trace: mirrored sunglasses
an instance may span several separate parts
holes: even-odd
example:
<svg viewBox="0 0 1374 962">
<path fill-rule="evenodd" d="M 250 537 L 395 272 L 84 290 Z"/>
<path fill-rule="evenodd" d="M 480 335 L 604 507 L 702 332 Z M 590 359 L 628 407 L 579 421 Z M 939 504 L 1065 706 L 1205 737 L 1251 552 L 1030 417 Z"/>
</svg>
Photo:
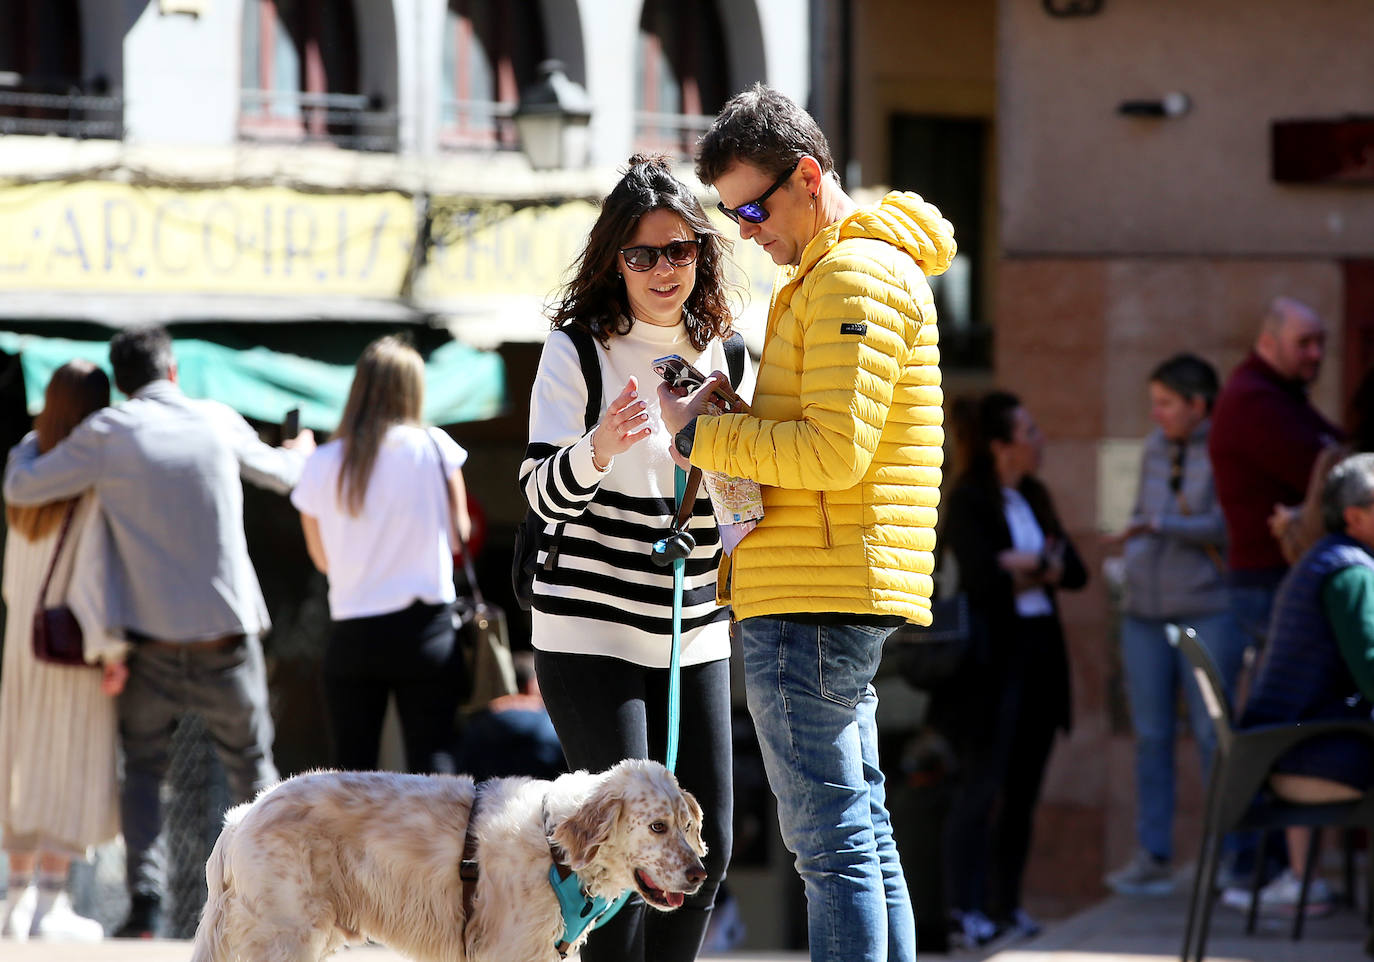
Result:
<svg viewBox="0 0 1374 962">
<path fill-rule="evenodd" d="M 678 240 L 661 247 L 646 245 L 631 246 L 620 250 L 627 267 L 636 272 L 644 272 L 653 268 L 661 256 L 665 257 L 670 265 L 677 267 L 683 267 L 691 264 L 697 259 L 699 244 L 698 240 Z"/>
<path fill-rule="evenodd" d="M 788 181 L 800 164 L 800 156 L 792 168 L 782 175 L 758 198 L 734 208 L 729 208 L 719 201 L 717 205 L 718 209 L 737 223 L 741 220 L 756 224 L 766 221 L 769 216 L 769 212 L 763 205 L 768 198 Z"/>
</svg>

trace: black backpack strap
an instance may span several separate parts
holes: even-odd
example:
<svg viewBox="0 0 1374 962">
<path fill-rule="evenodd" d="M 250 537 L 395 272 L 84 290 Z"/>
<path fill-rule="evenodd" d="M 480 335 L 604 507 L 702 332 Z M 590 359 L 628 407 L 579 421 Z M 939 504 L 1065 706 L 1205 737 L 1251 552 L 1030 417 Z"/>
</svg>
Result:
<svg viewBox="0 0 1374 962">
<path fill-rule="evenodd" d="M 569 324 L 560 329 L 572 340 L 577 351 L 581 369 L 587 388 L 587 399 L 584 417 L 585 430 L 590 431 L 595 427 L 600 418 L 603 388 L 597 341 L 590 331 L 577 325 Z M 545 571 L 551 571 L 556 567 L 559 555 L 561 538 L 566 522 L 559 522 L 552 533 L 552 537 L 547 546 L 546 557 L 543 567 Z"/>
<path fill-rule="evenodd" d="M 588 391 L 588 396 L 584 419 L 585 429 L 590 430 L 598 423 L 601 411 L 602 393 L 602 378 L 596 340 L 589 330 L 570 323 L 561 329 L 573 342 L 578 354 L 581 368 Z"/>
<path fill-rule="evenodd" d="M 732 333 L 723 343 L 727 364 L 727 371 L 732 388 L 738 389 L 741 380 L 744 372 L 745 354 L 745 345 L 743 337 L 738 333 Z"/>
</svg>

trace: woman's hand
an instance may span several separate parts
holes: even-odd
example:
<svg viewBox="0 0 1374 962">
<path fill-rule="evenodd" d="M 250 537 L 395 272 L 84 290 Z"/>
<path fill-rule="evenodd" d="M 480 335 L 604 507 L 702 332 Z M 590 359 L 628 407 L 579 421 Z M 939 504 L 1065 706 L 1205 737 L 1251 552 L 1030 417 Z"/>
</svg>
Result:
<svg viewBox="0 0 1374 962">
<path fill-rule="evenodd" d="M 129 676 L 129 669 L 123 661 L 111 661 L 103 663 L 102 670 L 101 689 L 104 694 L 113 697 L 121 693 Z"/>
<path fill-rule="evenodd" d="M 651 432 L 646 403 L 638 396 L 638 382 L 636 377 L 631 376 L 620 394 L 610 403 L 605 414 L 594 430 L 592 436 L 592 451 L 594 464 L 599 471 L 607 471 L 614 456 L 627 450 L 649 436 Z"/>
</svg>

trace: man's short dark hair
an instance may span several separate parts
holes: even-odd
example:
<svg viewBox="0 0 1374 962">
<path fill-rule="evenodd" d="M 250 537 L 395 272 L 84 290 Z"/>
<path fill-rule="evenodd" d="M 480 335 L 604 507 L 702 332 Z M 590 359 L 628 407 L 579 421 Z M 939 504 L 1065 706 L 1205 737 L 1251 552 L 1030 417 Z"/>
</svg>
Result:
<svg viewBox="0 0 1374 962">
<path fill-rule="evenodd" d="M 156 324 L 124 329 L 112 337 L 109 349 L 110 360 L 116 387 L 126 395 L 130 395 L 154 380 L 165 378 L 174 361 L 171 337 L 165 328 Z"/>
<path fill-rule="evenodd" d="M 1366 506 L 1374 502 L 1374 453 L 1359 453 L 1347 457 L 1332 468 L 1324 483 L 1321 502 L 1323 525 L 1328 532 L 1338 534 L 1346 532 L 1345 509 L 1354 506 Z"/>
<path fill-rule="evenodd" d="M 1149 379 L 1175 392 L 1187 401 L 1199 396 L 1205 400 L 1205 409 L 1210 413 L 1219 389 L 1218 377 L 1213 366 L 1201 358 L 1189 353 L 1181 353 L 1170 358 L 1158 365 L 1151 374 Z"/>
<path fill-rule="evenodd" d="M 835 168 L 828 143 L 815 120 L 801 107 L 785 95 L 761 83 L 756 85 L 730 99 L 698 143 L 696 171 L 698 177 L 705 185 L 712 185 L 736 162 L 745 162 L 773 176 L 779 176 L 793 168 L 801 157 L 808 155 L 818 160 L 824 175 Z"/>
</svg>

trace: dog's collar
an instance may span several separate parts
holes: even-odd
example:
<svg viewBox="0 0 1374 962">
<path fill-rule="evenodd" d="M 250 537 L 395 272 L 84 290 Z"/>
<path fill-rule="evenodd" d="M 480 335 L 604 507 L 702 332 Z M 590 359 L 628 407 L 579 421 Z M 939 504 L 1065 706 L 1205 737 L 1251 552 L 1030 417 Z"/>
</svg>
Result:
<svg viewBox="0 0 1374 962">
<path fill-rule="evenodd" d="M 561 935 L 554 945 L 560 958 L 566 958 L 571 946 L 590 928 L 597 928 L 609 921 L 629 899 L 634 890 L 627 890 L 614 900 L 587 894 L 577 873 L 563 861 L 548 829 L 547 796 L 541 803 L 541 815 L 552 863 L 549 872 L 549 881 L 559 905 L 564 927 Z"/>
</svg>

